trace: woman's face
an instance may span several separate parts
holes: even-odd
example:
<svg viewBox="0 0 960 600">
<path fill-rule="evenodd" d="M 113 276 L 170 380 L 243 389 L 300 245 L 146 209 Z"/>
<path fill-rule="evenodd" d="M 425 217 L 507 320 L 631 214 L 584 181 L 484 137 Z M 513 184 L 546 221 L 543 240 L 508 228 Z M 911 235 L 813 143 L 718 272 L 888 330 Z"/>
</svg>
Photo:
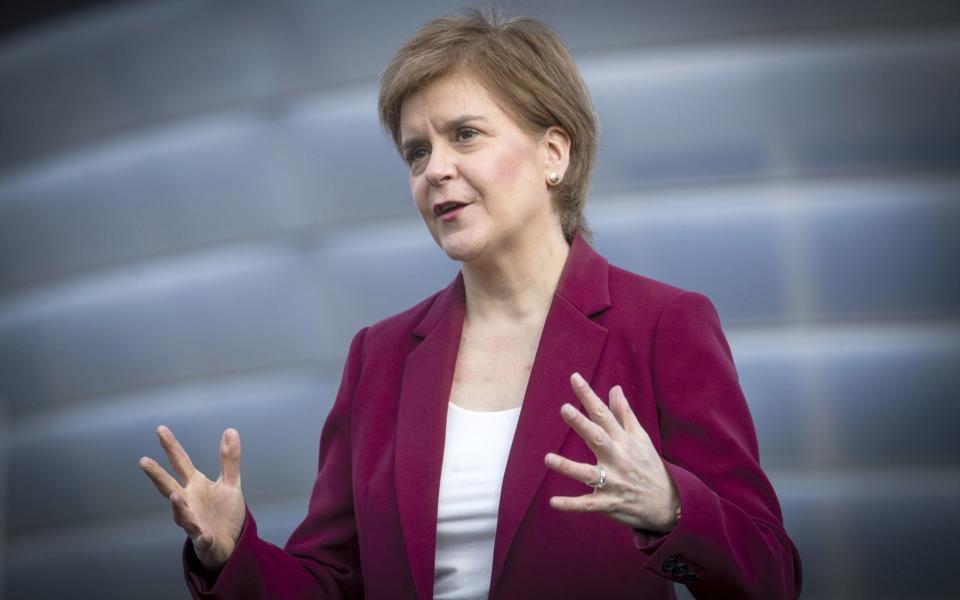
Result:
<svg viewBox="0 0 960 600">
<path fill-rule="evenodd" d="M 401 112 L 400 129 L 403 156 L 410 166 L 410 187 L 415 204 L 436 242 L 452 259 L 466 261 L 518 248 L 525 237 L 545 235 L 551 227 L 560 230 L 559 217 L 553 209 L 546 181 L 548 171 L 554 164 L 555 149 L 548 135 L 536 141 L 520 128 L 497 104 L 483 86 L 470 77 L 453 75 L 436 80 L 404 101 Z M 563 168 L 552 168 L 563 174 Z"/>
</svg>

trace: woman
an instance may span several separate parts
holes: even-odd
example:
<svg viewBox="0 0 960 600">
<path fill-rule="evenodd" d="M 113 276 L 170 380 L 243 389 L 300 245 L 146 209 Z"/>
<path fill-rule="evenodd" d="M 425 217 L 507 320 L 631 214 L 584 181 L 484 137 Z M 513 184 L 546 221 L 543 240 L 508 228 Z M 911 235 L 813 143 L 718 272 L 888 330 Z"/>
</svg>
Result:
<svg viewBox="0 0 960 600">
<path fill-rule="evenodd" d="M 306 517 L 282 550 L 259 539 L 240 490 L 239 435 L 228 428 L 221 441 L 222 476 L 214 483 L 196 471 L 168 428 L 158 428 L 160 439 L 180 482 L 147 457 L 139 463 L 173 507 L 174 519 L 190 535 L 184 551 L 187 582 L 195 598 L 385 598 L 674 597 L 672 582 L 685 583 L 697 597 L 788 598 L 799 594 L 802 567 L 785 530 L 775 493 L 759 467 L 753 426 L 714 306 L 707 298 L 612 267 L 588 246 L 583 206 L 596 145 L 596 125 L 589 96 L 567 51 L 549 27 L 529 18 L 493 23 L 476 12 L 461 18 L 440 18 L 425 25 L 398 51 L 381 81 L 380 116 L 409 166 L 413 200 L 439 248 L 463 266 L 451 285 L 411 309 L 360 331 L 351 344 L 340 388 L 321 435 L 319 469 Z"/>
</svg>

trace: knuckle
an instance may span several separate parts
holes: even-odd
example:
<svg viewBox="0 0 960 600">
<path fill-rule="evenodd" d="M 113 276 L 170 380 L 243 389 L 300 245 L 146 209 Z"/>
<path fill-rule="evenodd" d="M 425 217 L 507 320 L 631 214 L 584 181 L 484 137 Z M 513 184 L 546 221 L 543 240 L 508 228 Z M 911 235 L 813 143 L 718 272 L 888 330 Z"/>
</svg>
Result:
<svg viewBox="0 0 960 600">
<path fill-rule="evenodd" d="M 627 503 L 621 493 L 610 495 L 610 500 L 606 507 L 607 512 L 615 512 L 623 507 Z"/>
<path fill-rule="evenodd" d="M 649 458 L 645 456 L 638 459 L 635 464 L 635 470 L 639 472 L 648 472 L 652 468 L 653 464 Z"/>
<path fill-rule="evenodd" d="M 643 480 L 644 476 L 640 469 L 632 465 L 625 473 L 625 480 L 630 481 L 638 482 Z"/>
</svg>

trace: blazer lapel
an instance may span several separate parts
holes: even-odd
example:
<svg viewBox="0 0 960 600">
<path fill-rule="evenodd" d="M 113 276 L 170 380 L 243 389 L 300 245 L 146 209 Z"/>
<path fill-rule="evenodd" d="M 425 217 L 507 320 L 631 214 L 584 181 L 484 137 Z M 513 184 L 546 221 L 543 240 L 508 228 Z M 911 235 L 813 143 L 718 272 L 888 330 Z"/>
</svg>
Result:
<svg viewBox="0 0 960 600">
<path fill-rule="evenodd" d="M 606 341 L 607 330 L 589 318 L 610 307 L 607 261 L 595 252 L 577 235 L 574 240 L 544 326 L 534 364 L 528 383 L 502 486 L 490 587 L 492 593 L 502 570 L 515 534 L 547 470 L 543 460 L 546 453 L 556 452 L 571 429 L 560 417 L 560 408 L 565 401 L 577 406 L 581 405 L 569 383 L 570 374 L 578 372 L 590 382 Z"/>
<path fill-rule="evenodd" d="M 609 307 L 608 264 L 577 234 L 573 242 L 544 325 L 504 476 L 494 551 L 491 591 L 501 571 L 513 537 L 545 474 L 544 455 L 559 448 L 570 429 L 558 415 L 563 402 L 579 403 L 569 384 L 569 376 L 576 371 L 590 381 L 605 343 L 607 330 L 589 318 Z M 416 592 L 422 598 L 432 598 L 434 579 L 438 498 L 445 439 L 447 408 L 460 342 L 465 312 L 465 294 L 462 275 L 458 277 L 440 294 L 412 334 L 423 341 L 406 357 L 398 412 L 395 469 L 398 510 Z"/>
<path fill-rule="evenodd" d="M 437 515 L 439 487 L 445 439 L 447 407 L 461 336 L 465 309 L 462 276 L 458 277 L 440 294 L 413 333 L 424 340 L 407 356 L 403 376 L 398 413 L 395 469 L 398 509 L 411 570 L 417 593 L 422 598 L 432 598 L 434 578 Z"/>
</svg>

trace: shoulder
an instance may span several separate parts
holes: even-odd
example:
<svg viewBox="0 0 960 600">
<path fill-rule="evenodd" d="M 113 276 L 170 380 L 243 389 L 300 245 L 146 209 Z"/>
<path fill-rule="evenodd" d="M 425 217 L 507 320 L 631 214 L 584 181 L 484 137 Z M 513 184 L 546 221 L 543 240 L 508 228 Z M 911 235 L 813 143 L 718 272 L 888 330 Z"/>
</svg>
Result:
<svg viewBox="0 0 960 600">
<path fill-rule="evenodd" d="M 657 370 L 657 380 L 683 382 L 689 375 L 688 369 L 692 363 L 701 368 L 710 365 L 726 376 L 736 377 L 731 350 L 724 334 L 719 315 L 711 299 L 707 295 L 636 274 L 611 265 L 609 279 L 611 308 L 604 316 L 603 323 L 610 333 L 611 341 L 635 355 Z"/>
<path fill-rule="evenodd" d="M 439 297 L 443 294 L 445 290 L 439 290 L 409 308 L 368 325 L 361 330 L 364 348 L 376 348 L 382 350 L 391 347 L 400 347 L 411 339 L 416 327 L 422 322 Z"/>
<path fill-rule="evenodd" d="M 640 310 L 648 316 L 656 319 L 666 310 L 694 311 L 706 309 L 713 310 L 713 302 L 703 293 L 687 289 L 635 273 L 611 264 L 609 268 L 609 285 L 612 304 L 634 311 Z"/>
<path fill-rule="evenodd" d="M 609 264 L 609 284 L 612 300 L 624 299 L 643 299 L 643 302 L 652 306 L 663 307 L 682 294 L 691 293 L 687 290 L 652 278 L 637 274 L 615 265 Z"/>
</svg>

